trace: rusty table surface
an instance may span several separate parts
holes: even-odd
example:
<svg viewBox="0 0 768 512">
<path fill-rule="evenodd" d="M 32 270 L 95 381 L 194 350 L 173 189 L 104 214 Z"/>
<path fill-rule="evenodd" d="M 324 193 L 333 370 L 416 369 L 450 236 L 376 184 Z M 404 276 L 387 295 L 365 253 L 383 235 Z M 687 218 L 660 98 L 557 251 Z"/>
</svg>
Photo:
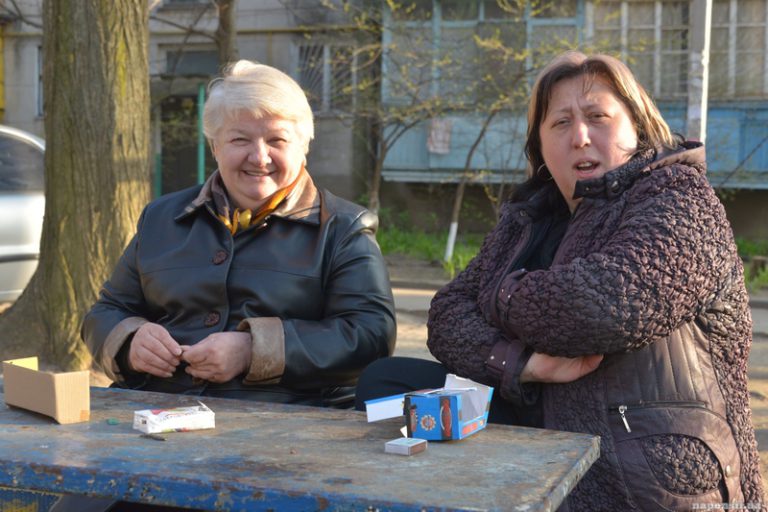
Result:
<svg viewBox="0 0 768 512">
<path fill-rule="evenodd" d="M 599 455 L 599 439 L 595 436 L 538 429 L 492 425 L 463 441 L 431 442 L 426 452 L 408 457 L 383 453 L 385 442 L 399 436 L 400 420 L 367 423 L 365 413 L 214 398 L 202 399 L 216 414 L 216 429 L 166 434 L 166 442 L 148 439 L 132 428 L 133 410 L 197 405 L 196 397 L 98 388 L 91 388 L 91 421 L 62 426 L 43 416 L 6 406 L 0 407 L 0 486 L 48 492 L 76 494 L 211 510 L 503 510 L 554 511 Z"/>
</svg>

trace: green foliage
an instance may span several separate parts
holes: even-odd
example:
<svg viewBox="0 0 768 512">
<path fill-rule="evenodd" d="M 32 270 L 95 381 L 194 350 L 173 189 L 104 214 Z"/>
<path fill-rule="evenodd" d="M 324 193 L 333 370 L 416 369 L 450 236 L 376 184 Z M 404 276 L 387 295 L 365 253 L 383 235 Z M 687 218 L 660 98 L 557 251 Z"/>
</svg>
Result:
<svg viewBox="0 0 768 512">
<path fill-rule="evenodd" d="M 402 212 L 396 222 L 390 220 L 390 212 L 383 209 L 380 213 L 382 217 L 381 227 L 376 235 L 383 254 L 400 254 L 429 261 L 442 261 L 445 251 L 447 239 L 447 230 L 431 233 L 409 226 L 405 222 L 408 217 L 407 212 Z M 479 250 L 482 240 L 482 234 L 461 234 L 457 238 L 452 259 L 448 262 L 442 262 L 447 275 L 451 278 L 466 267 L 469 262 Z"/>
<path fill-rule="evenodd" d="M 764 288 L 768 288 L 768 267 L 763 267 L 756 271 L 748 265 L 745 268 L 745 283 L 748 290 L 751 293 Z"/>
<path fill-rule="evenodd" d="M 768 240 L 764 239 L 748 239 L 740 237 L 736 239 L 739 254 L 745 262 L 744 276 L 747 289 L 751 293 L 763 288 L 768 288 L 768 266 L 764 265 L 756 264 L 756 258 L 762 259 L 768 257 Z"/>
<path fill-rule="evenodd" d="M 736 240 L 739 255 L 744 259 L 748 259 L 754 256 L 768 256 L 768 239 L 749 239 L 741 237 L 737 237 Z"/>
<path fill-rule="evenodd" d="M 464 270 L 471 260 L 478 253 L 482 240 L 482 235 L 474 234 L 468 234 L 457 238 L 452 258 L 450 261 L 443 261 L 443 266 L 447 274 L 452 278 L 461 271 Z M 444 241 L 443 247 L 446 245 Z"/>
<path fill-rule="evenodd" d="M 460 234 L 457 238 L 452 259 L 448 262 L 442 261 L 447 241 L 447 229 L 432 233 L 410 226 L 409 214 L 403 211 L 394 218 L 389 210 L 384 209 L 380 212 L 382 219 L 381 227 L 376 235 L 383 254 L 399 254 L 434 262 L 441 261 L 447 276 L 452 278 L 464 269 L 479 250 L 484 235 L 474 233 Z M 749 240 L 739 238 L 737 242 L 740 256 L 748 260 L 756 256 L 768 256 L 768 240 Z M 768 266 L 755 270 L 747 263 L 745 267 L 745 281 L 747 289 L 751 292 L 768 287 Z"/>
</svg>

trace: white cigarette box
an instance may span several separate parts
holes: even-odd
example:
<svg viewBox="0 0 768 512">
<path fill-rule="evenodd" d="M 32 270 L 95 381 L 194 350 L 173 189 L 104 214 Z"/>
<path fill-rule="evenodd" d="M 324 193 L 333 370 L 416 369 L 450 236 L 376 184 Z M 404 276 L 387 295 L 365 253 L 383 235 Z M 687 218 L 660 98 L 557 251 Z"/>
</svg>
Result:
<svg viewBox="0 0 768 512">
<path fill-rule="evenodd" d="M 151 409 L 135 411 L 134 416 L 133 428 L 145 433 L 156 433 L 185 431 L 215 428 L 215 413 L 199 401 L 199 406 L 175 408 L 171 409 Z"/>
</svg>

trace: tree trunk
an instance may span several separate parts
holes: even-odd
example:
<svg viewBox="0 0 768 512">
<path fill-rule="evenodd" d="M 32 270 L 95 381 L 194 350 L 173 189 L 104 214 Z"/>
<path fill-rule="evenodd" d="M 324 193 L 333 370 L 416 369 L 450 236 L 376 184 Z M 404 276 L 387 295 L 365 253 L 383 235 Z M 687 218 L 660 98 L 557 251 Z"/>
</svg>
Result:
<svg viewBox="0 0 768 512">
<path fill-rule="evenodd" d="M 236 20 L 235 16 L 236 4 L 236 0 L 216 0 L 215 3 L 218 9 L 218 24 L 215 36 L 217 41 L 219 61 L 219 65 L 223 68 L 226 64 L 238 60 L 238 51 L 236 41 Z"/>
<path fill-rule="evenodd" d="M 484 137 L 491 122 L 500 111 L 495 107 L 486 117 L 479 133 L 467 154 L 463 171 L 460 182 L 456 190 L 452 212 L 451 219 L 444 257 L 444 262 L 450 262 L 453 255 L 461 209 L 462 204 L 467 182 L 469 178 L 472 158 L 477 148 Z"/>
<path fill-rule="evenodd" d="M 380 208 L 380 187 L 381 183 L 383 166 L 388 150 L 388 143 L 383 137 L 383 133 L 380 122 L 374 122 L 372 126 L 371 135 L 372 147 L 376 149 L 373 161 L 373 169 L 369 177 L 368 188 L 368 210 L 377 215 Z"/>
<path fill-rule="evenodd" d="M 380 188 L 383 164 L 383 158 L 377 157 L 375 161 L 374 168 L 370 179 L 369 186 L 368 209 L 371 212 L 378 215 L 380 207 Z"/>
<path fill-rule="evenodd" d="M 465 170 L 456 189 L 449 228 L 449 233 L 447 238 L 446 247 L 443 260 L 446 262 L 450 262 L 453 256 L 454 249 L 463 198 L 468 180 L 468 169 Z"/>
<path fill-rule="evenodd" d="M 135 229 L 135 223 L 142 207 L 149 200 L 150 166 L 149 136 L 148 21 L 147 2 L 139 0 L 46 0 L 43 7 L 44 33 L 44 80 L 46 152 L 45 158 L 46 204 L 39 267 L 23 295 L 0 319 L 0 356 L 5 357 L 37 355 L 45 368 L 78 369 L 90 367 L 91 358 L 79 335 L 82 317 L 96 299 L 99 288 L 109 274 Z"/>
</svg>

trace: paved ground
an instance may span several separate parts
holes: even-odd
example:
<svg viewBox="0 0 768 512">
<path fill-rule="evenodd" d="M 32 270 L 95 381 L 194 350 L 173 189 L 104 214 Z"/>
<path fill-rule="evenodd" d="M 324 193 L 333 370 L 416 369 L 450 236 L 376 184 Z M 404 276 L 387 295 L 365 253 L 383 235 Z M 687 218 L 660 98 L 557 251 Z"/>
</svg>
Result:
<svg viewBox="0 0 768 512">
<path fill-rule="evenodd" d="M 426 347 L 427 332 L 426 327 L 427 312 L 431 298 L 436 290 L 447 280 L 440 266 L 404 258 L 387 256 L 395 298 L 398 322 L 398 337 L 395 355 L 426 358 L 433 359 Z M 761 456 L 761 466 L 764 480 L 768 486 L 768 291 L 762 291 L 751 296 L 754 338 L 749 363 L 749 385 L 754 424 Z"/>
</svg>

